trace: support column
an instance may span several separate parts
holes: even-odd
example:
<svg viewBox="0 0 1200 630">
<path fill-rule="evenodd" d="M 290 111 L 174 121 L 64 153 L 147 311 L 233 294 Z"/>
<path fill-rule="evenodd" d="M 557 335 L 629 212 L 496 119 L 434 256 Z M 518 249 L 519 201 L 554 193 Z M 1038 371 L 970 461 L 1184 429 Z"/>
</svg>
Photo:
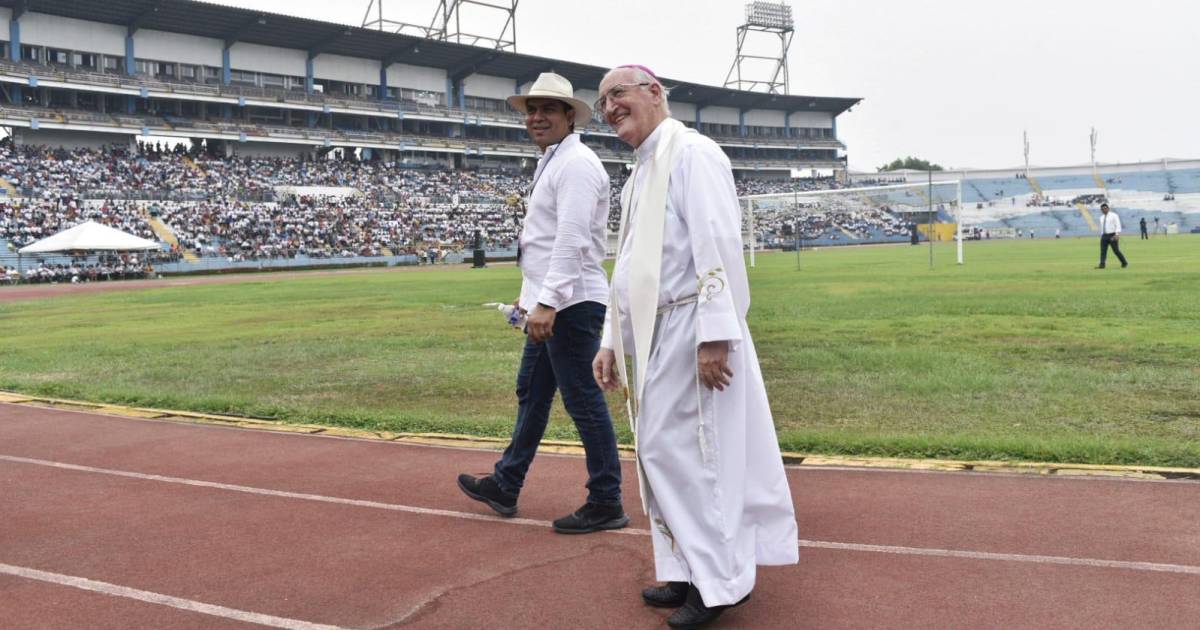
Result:
<svg viewBox="0 0 1200 630">
<path fill-rule="evenodd" d="M 10 30 L 9 45 L 10 43 L 9 57 L 11 61 L 20 63 L 21 59 L 21 49 L 22 47 L 20 22 L 19 18 L 15 18 L 10 21 Z"/>
<path fill-rule="evenodd" d="M 790 139 L 792 137 L 790 123 L 790 117 L 792 112 L 786 112 L 784 121 L 785 137 Z"/>
<path fill-rule="evenodd" d="M 125 39 L 125 66 L 126 74 L 131 76 L 135 74 L 136 70 L 135 45 L 134 39 L 132 35 L 127 35 Z"/>
<path fill-rule="evenodd" d="M 9 56 L 11 61 L 15 63 L 20 63 L 22 59 L 21 48 L 22 50 L 20 22 L 18 17 L 10 20 Z M 10 92 L 12 100 L 18 105 L 22 104 L 23 100 L 23 92 L 20 85 L 13 85 Z"/>
<path fill-rule="evenodd" d="M 453 107 L 454 99 L 453 101 L 454 86 L 454 82 L 450 78 L 446 78 L 446 91 L 445 95 L 446 97 L 445 102 L 447 107 Z"/>
<path fill-rule="evenodd" d="M 314 58 L 310 56 L 306 59 L 305 90 L 306 93 L 311 95 L 314 91 L 314 86 L 315 82 L 314 77 Z"/>
<path fill-rule="evenodd" d="M 702 122 L 701 113 L 702 109 L 705 107 L 701 105 L 697 105 L 695 112 L 695 126 L 698 131 Z"/>
<path fill-rule="evenodd" d="M 747 134 L 745 123 L 745 110 L 739 108 L 739 137 L 745 138 Z"/>
<path fill-rule="evenodd" d="M 227 86 L 231 85 L 231 50 L 230 46 L 225 46 L 222 51 L 222 73 L 221 77 L 222 85 Z"/>
<path fill-rule="evenodd" d="M 388 99 L 388 85 L 387 68 L 381 64 L 379 84 L 379 100 L 384 101 Z"/>
</svg>

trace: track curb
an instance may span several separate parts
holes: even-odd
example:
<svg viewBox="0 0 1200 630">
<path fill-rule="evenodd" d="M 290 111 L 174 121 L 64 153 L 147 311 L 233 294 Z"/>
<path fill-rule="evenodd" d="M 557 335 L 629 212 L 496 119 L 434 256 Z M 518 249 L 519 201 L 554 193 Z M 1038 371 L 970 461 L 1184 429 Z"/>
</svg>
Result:
<svg viewBox="0 0 1200 630">
<path fill-rule="evenodd" d="M 92 412 L 135 419 L 224 426 L 276 432 L 299 433 L 414 444 L 501 451 L 507 445 L 508 439 L 454 434 L 377 431 L 324 425 L 291 423 L 265 418 L 173 410 L 81 401 L 0 391 L 0 402 L 35 407 Z M 1088 476 L 1159 480 L 1200 480 L 1200 468 L 1123 465 L 1108 465 L 1015 461 L 915 459 L 855 456 L 844 456 L 783 452 L 783 461 L 787 465 L 809 468 L 853 468 L 956 472 L 1001 473 L 1070 477 Z M 543 440 L 538 452 L 581 456 L 584 452 L 581 443 L 572 441 Z M 629 445 L 618 445 L 624 455 L 632 456 L 635 450 Z"/>
</svg>

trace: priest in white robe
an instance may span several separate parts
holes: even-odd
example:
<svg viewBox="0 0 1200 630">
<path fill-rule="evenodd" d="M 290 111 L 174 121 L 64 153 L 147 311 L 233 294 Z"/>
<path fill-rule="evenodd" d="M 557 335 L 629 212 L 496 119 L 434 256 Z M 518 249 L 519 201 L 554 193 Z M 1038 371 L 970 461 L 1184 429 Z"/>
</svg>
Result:
<svg viewBox="0 0 1200 630">
<path fill-rule="evenodd" d="M 597 109 L 621 139 L 636 150 L 637 163 L 622 193 L 622 220 L 604 336 L 593 367 L 597 381 L 607 390 L 624 390 L 634 431 L 644 508 L 650 517 L 657 578 L 667 584 L 646 589 L 642 598 L 649 605 L 679 608 L 668 620 L 672 627 L 697 628 L 712 622 L 727 608 L 745 602 L 754 586 L 757 565 L 784 565 L 798 562 L 798 536 L 794 510 L 756 352 L 746 323 L 749 295 L 741 235 L 741 214 L 729 160 L 716 143 L 670 117 L 666 91 L 653 73 L 643 66 L 621 66 L 607 73 L 600 86 Z M 624 355 L 633 356 L 632 384 L 625 369 Z"/>
</svg>

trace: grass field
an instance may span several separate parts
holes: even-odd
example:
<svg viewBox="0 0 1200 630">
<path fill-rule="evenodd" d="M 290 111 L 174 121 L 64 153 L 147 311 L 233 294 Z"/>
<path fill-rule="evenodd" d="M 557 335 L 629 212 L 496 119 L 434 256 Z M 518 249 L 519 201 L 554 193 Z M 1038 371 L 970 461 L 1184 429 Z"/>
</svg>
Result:
<svg viewBox="0 0 1200 630">
<path fill-rule="evenodd" d="M 1096 240 L 967 243 L 967 266 L 954 266 L 952 245 L 937 246 L 931 272 L 926 246 L 823 250 L 796 254 L 761 254 L 752 277 L 751 329 L 756 338 L 782 446 L 787 450 L 850 454 L 1200 466 L 1200 237 L 1182 236 L 1146 241 L 1123 239 L 1131 268 L 1095 271 Z M 509 265 L 480 270 L 457 268 L 393 271 L 95 294 L 25 302 L 0 302 L 0 388 L 25 393 L 393 430 L 442 431 L 502 436 L 510 430 L 516 402 L 512 386 L 523 338 L 479 303 L 513 299 L 519 286 L 519 271 Z M 570 422 L 557 404 L 549 437 L 574 438 Z M 614 416 L 624 442 L 630 437 L 622 417 Z"/>
</svg>

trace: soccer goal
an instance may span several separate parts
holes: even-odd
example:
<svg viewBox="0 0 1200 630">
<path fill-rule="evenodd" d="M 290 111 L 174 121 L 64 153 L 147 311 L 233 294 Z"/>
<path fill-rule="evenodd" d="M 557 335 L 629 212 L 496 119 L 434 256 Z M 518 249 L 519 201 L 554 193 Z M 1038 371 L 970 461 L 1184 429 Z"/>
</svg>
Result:
<svg viewBox="0 0 1200 630">
<path fill-rule="evenodd" d="M 961 183 L 957 180 L 915 184 L 901 184 L 814 191 L 749 195 L 741 198 L 743 206 L 743 227 L 750 252 L 750 264 L 754 267 L 755 249 L 801 250 L 813 247 L 885 243 L 926 242 L 930 245 L 930 265 L 933 266 L 933 244 L 937 242 L 957 242 L 957 264 L 963 264 L 964 227 L 961 218 Z"/>
</svg>

